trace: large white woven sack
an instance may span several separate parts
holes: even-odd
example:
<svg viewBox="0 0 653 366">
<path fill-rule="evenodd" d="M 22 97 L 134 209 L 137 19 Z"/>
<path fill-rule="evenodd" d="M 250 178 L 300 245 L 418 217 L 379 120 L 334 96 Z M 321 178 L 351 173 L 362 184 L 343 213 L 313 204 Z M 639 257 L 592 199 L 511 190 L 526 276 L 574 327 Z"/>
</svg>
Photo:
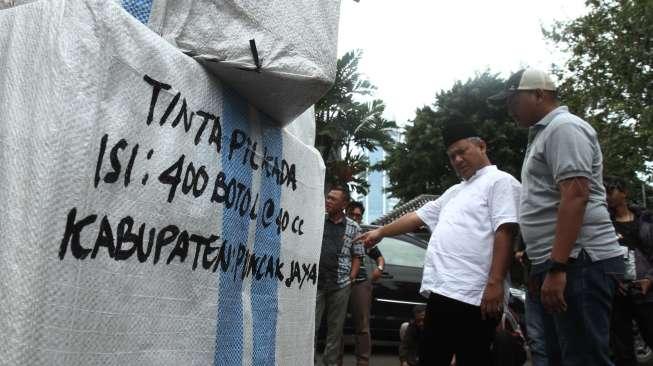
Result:
<svg viewBox="0 0 653 366">
<path fill-rule="evenodd" d="M 335 77 L 339 10 L 340 0 L 199 0 L 189 1 L 167 0 L 119 0 L 127 10 L 157 33 L 184 52 L 193 56 L 259 108 L 271 116 L 276 123 L 286 125 L 318 100 L 330 87 Z M 253 54 L 250 40 L 254 40 L 257 52 Z"/>
<path fill-rule="evenodd" d="M 0 10 L 8 8 L 26 3 L 31 2 L 36 0 L 0 0 Z"/>
<path fill-rule="evenodd" d="M 314 106 L 312 106 L 290 123 L 285 128 L 288 132 L 296 137 L 303 143 L 310 146 L 314 146 L 316 137 L 315 111 Z"/>
<path fill-rule="evenodd" d="M 314 312 L 317 268 L 323 224 L 324 202 L 323 189 L 324 167 L 319 154 L 283 129 L 269 126 L 269 118 L 193 61 L 131 16 L 116 3 L 99 0 L 42 0 L 0 11 L 0 235 L 0 365 L 310 365 L 313 361 Z"/>
</svg>

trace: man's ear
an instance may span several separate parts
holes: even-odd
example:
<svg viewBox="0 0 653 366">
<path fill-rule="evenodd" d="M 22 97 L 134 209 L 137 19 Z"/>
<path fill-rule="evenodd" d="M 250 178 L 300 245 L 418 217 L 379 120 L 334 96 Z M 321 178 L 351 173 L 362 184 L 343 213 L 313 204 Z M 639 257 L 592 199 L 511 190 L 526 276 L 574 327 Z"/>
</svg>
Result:
<svg viewBox="0 0 653 366">
<path fill-rule="evenodd" d="M 480 139 L 479 143 L 479 147 L 483 153 L 486 153 L 487 149 L 487 145 L 485 141 L 486 140 Z"/>
</svg>

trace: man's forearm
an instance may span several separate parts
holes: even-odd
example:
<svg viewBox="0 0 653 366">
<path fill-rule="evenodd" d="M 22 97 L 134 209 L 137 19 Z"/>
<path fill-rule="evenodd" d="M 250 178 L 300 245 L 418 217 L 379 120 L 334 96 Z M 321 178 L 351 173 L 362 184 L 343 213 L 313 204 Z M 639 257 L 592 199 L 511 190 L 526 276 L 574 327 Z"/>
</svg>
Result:
<svg viewBox="0 0 653 366">
<path fill-rule="evenodd" d="M 508 223 L 500 226 L 496 232 L 493 247 L 493 254 L 488 283 L 499 284 L 503 282 L 509 269 L 512 259 L 512 249 L 514 237 L 517 230 L 517 224 Z"/>
<path fill-rule="evenodd" d="M 382 227 L 381 232 L 384 237 L 393 236 L 410 232 L 414 231 L 418 229 L 425 224 L 423 222 L 415 212 L 411 212 L 403 216 L 397 220 L 389 224 Z"/>
<path fill-rule="evenodd" d="M 653 281 L 653 267 L 652 267 L 645 273 L 644 278 Z"/>
<path fill-rule="evenodd" d="M 383 256 L 379 256 L 376 260 L 377 267 L 384 267 L 385 265 L 385 261 Z"/>
<path fill-rule="evenodd" d="M 566 263 L 577 239 L 581 229 L 584 217 L 586 206 L 588 200 L 589 190 L 586 179 L 573 178 L 568 182 L 561 184 L 561 197 L 560 204 L 558 208 L 556 231 L 551 254 L 551 258 L 557 262 Z"/>
<path fill-rule="evenodd" d="M 354 279 L 358 276 L 358 274 L 360 267 L 360 260 L 362 260 L 358 257 L 353 257 L 352 260 L 352 266 L 350 274 L 350 276 L 353 280 Z"/>
</svg>

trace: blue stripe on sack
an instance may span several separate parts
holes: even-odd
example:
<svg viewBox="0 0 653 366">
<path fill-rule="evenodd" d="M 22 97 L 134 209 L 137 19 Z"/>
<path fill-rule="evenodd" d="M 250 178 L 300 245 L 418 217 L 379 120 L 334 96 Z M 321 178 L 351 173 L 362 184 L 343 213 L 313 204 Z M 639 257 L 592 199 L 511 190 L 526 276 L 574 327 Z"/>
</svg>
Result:
<svg viewBox="0 0 653 366">
<path fill-rule="evenodd" d="M 122 7 L 127 11 L 133 16 L 144 24 L 148 23 L 151 11 L 152 5 L 152 0 L 122 0 Z"/>
<path fill-rule="evenodd" d="M 239 248 L 247 247 L 248 229 L 250 221 L 249 215 L 240 216 L 236 202 L 229 209 L 226 200 L 223 204 L 223 218 L 222 237 L 225 241 L 225 249 L 232 248 L 229 270 L 221 274 L 219 282 L 219 292 L 214 366 L 227 366 L 242 365 L 243 337 L 243 309 L 241 296 L 243 284 L 241 273 L 244 262 L 244 257 L 241 253 L 241 263 L 238 264 Z M 233 131 L 238 129 L 250 135 L 248 119 L 248 105 L 244 99 L 231 90 L 225 88 L 224 93 L 222 121 L 223 133 L 223 148 L 221 156 L 222 168 L 227 177 L 226 184 L 233 178 L 247 187 L 251 187 L 252 181 L 252 172 L 248 165 L 242 165 L 242 156 L 246 148 L 235 151 L 231 159 L 229 159 L 229 144 Z"/>
<path fill-rule="evenodd" d="M 276 345 L 276 331 L 278 307 L 277 287 L 279 283 L 275 278 L 264 277 L 260 280 L 252 281 L 251 298 L 251 303 L 253 319 L 253 356 L 252 365 L 262 366 L 275 365 Z M 280 236 L 277 232 L 277 226 L 274 222 L 267 227 L 263 227 L 262 220 L 258 220 L 254 245 L 253 249 L 257 256 L 269 258 L 279 259 L 281 243 Z M 277 184 L 274 176 L 268 177 L 265 170 L 261 170 L 260 205 L 269 200 L 274 201 L 275 219 L 279 211 L 281 200 L 281 187 Z M 263 128 L 262 139 L 263 146 L 267 147 L 268 156 L 274 156 L 281 157 L 283 150 L 282 134 L 280 129 L 271 127 Z M 267 117 L 260 113 L 263 126 L 271 125 L 268 121 L 264 121 Z M 262 263 L 265 270 L 267 263 Z"/>
</svg>

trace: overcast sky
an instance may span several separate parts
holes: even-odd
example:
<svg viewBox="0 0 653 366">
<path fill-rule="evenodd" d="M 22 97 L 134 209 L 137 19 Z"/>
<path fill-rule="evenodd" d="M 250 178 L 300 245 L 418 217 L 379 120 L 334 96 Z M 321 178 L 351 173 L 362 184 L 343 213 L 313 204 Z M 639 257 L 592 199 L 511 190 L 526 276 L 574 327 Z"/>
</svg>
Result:
<svg viewBox="0 0 653 366">
<path fill-rule="evenodd" d="M 358 48 L 365 51 L 359 69 L 378 88 L 375 97 L 383 100 L 387 107 L 386 118 L 394 119 L 401 125 L 413 117 L 416 108 L 433 103 L 436 92 L 449 89 L 456 80 L 465 80 L 473 76 L 475 72 L 489 69 L 506 77 L 525 65 L 548 70 L 553 62 L 562 60 L 563 56 L 543 39 L 541 26 L 548 26 L 557 20 L 568 20 L 583 14 L 585 10 L 584 0 L 494 0 L 490 1 L 474 0 L 362 0 L 342 0 L 341 5 L 338 52 L 339 57 L 347 51 Z"/>
</svg>

